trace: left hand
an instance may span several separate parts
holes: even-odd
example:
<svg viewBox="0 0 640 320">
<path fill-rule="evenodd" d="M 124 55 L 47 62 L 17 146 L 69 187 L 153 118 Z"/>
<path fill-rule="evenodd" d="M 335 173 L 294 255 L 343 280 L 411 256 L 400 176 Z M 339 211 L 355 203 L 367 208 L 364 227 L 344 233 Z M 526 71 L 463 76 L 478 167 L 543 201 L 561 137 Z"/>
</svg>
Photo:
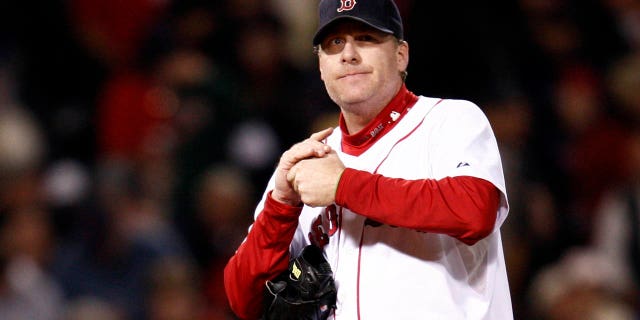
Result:
<svg viewBox="0 0 640 320">
<path fill-rule="evenodd" d="M 303 203 L 312 207 L 328 206 L 334 203 L 338 184 L 345 167 L 335 151 L 333 150 L 322 157 L 304 159 L 300 161 L 292 167 L 287 176 L 288 180 L 300 196 Z"/>
<path fill-rule="evenodd" d="M 275 178 L 275 186 L 271 195 L 273 199 L 281 203 L 287 204 L 291 206 L 298 206 L 301 202 L 300 196 L 293 186 L 292 181 L 289 177 L 290 170 L 300 161 L 308 158 L 319 157 L 324 157 L 332 149 L 321 141 L 325 139 L 333 132 L 333 128 L 327 128 L 327 129 L 314 133 L 307 139 L 294 145 L 282 155 L 276 169 Z"/>
</svg>

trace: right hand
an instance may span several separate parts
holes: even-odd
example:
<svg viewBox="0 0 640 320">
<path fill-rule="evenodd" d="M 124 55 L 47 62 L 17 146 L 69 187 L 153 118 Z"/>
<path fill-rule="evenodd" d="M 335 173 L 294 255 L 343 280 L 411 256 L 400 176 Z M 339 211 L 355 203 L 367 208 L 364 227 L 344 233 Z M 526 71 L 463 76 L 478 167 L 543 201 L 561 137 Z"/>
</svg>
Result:
<svg viewBox="0 0 640 320">
<path fill-rule="evenodd" d="M 281 156 L 279 163 L 276 169 L 275 178 L 275 187 L 271 195 L 274 200 L 293 206 L 297 206 L 301 204 L 301 197 L 294 189 L 292 185 L 287 179 L 288 172 L 295 164 L 304 159 L 315 157 L 323 157 L 331 152 L 331 147 L 322 142 L 333 132 L 333 128 L 327 128 L 327 129 L 314 133 L 307 139 L 294 145 Z"/>
</svg>

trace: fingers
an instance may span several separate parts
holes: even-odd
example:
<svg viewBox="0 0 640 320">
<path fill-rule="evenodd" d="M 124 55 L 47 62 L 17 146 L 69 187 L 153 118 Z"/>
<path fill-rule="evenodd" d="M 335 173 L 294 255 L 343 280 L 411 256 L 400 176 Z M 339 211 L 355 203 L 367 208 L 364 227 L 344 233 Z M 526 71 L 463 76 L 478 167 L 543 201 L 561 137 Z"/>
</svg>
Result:
<svg viewBox="0 0 640 320">
<path fill-rule="evenodd" d="M 280 165 L 281 169 L 288 170 L 294 166 L 294 165 L 302 160 L 312 157 L 322 157 L 326 152 L 324 146 L 313 146 L 306 144 L 300 144 L 293 147 L 289 150 L 284 153 L 281 158 Z"/>
<path fill-rule="evenodd" d="M 333 128 L 328 128 L 321 131 L 313 133 L 309 138 L 301 143 L 307 145 L 314 149 L 314 156 L 318 157 L 322 157 L 331 151 L 331 148 L 323 142 L 333 132 Z"/>
<path fill-rule="evenodd" d="M 312 134 L 308 140 L 312 143 L 314 143 L 314 146 L 319 147 L 316 151 L 316 157 L 322 157 L 327 153 L 331 152 L 331 147 L 330 147 L 324 143 L 325 139 L 330 136 L 334 129 L 330 127 L 321 131 Z M 316 144 L 320 142 L 320 145 Z"/>
<path fill-rule="evenodd" d="M 317 157 L 303 160 L 295 164 L 287 173 L 287 180 L 291 188 L 299 195 L 302 202 L 310 206 L 325 206 L 335 201 L 335 195 L 340 178 L 345 167 L 335 151 L 333 151 L 326 156 L 321 158 Z"/>
<path fill-rule="evenodd" d="M 318 132 L 312 134 L 310 137 L 311 140 L 320 141 L 320 142 L 327 138 L 333 131 L 334 130 L 331 126 L 330 128 L 328 128 Z"/>
<path fill-rule="evenodd" d="M 307 139 L 295 145 L 283 154 L 282 159 L 285 168 L 290 168 L 295 164 L 302 160 L 313 157 L 323 157 L 331 151 L 331 147 L 322 142 L 324 140 L 333 132 L 333 128 L 327 128 L 327 129 L 314 133 Z"/>
<path fill-rule="evenodd" d="M 303 141 L 294 145 L 288 150 L 282 154 L 280 161 L 276 169 L 275 186 L 272 196 L 278 201 L 286 203 L 297 204 L 300 202 L 299 187 L 300 182 L 296 180 L 296 173 L 299 169 L 295 165 L 306 159 L 315 158 L 323 158 L 333 150 L 323 142 L 333 131 L 333 128 L 327 128 L 327 129 L 314 133 L 310 137 Z"/>
<path fill-rule="evenodd" d="M 298 189 L 296 183 L 295 184 L 296 170 L 296 166 L 294 165 L 287 173 L 287 174 L 286 178 L 288 182 L 292 187 L 296 193 L 298 193 Z"/>
</svg>

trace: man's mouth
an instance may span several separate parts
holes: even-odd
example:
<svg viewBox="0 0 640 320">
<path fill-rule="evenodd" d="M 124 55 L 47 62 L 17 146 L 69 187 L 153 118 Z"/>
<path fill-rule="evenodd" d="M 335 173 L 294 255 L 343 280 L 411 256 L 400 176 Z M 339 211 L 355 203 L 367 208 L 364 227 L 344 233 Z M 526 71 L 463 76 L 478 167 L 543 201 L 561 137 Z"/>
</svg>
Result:
<svg viewBox="0 0 640 320">
<path fill-rule="evenodd" d="M 347 78 L 355 76 L 365 75 L 367 73 L 365 72 L 351 72 L 346 74 L 345 74 L 339 77 L 339 79 Z"/>
</svg>

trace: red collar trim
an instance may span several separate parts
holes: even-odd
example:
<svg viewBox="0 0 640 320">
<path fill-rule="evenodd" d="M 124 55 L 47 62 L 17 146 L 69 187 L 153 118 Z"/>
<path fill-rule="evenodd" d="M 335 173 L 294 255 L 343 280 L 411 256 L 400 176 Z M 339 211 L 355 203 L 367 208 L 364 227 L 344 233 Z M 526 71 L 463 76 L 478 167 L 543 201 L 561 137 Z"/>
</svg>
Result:
<svg viewBox="0 0 640 320">
<path fill-rule="evenodd" d="M 367 126 L 360 131 L 351 135 L 347 134 L 347 129 L 342 114 L 340 115 L 339 124 L 342 134 L 342 139 L 341 144 L 343 152 L 355 156 L 359 156 L 371 147 L 377 141 L 394 127 L 414 104 L 418 101 L 418 97 L 407 89 L 404 83 L 401 88 L 394 98 L 389 103 Z"/>
</svg>

